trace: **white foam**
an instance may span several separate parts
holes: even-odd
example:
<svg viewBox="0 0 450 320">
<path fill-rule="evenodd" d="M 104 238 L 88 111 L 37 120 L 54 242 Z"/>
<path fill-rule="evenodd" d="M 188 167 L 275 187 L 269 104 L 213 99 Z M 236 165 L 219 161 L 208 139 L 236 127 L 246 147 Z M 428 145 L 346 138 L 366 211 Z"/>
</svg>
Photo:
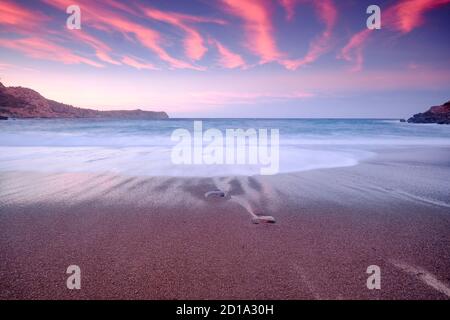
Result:
<svg viewBox="0 0 450 320">
<path fill-rule="evenodd" d="M 133 175 L 166 176 L 204 176 L 259 175 L 262 165 L 174 165 L 171 160 L 171 150 L 175 143 L 170 140 L 172 131 L 180 127 L 192 129 L 192 120 L 177 120 L 161 122 L 145 121 L 43 120 L 6 121 L 0 124 L 0 171 L 82 172 L 106 172 Z M 374 147 L 387 146 L 443 145 L 450 146 L 450 127 L 434 126 L 413 126 L 382 120 L 242 120 L 219 120 L 204 121 L 205 127 L 217 127 L 221 130 L 252 126 L 256 128 L 280 128 L 280 157 L 279 172 L 283 173 L 328 168 L 352 166 L 373 155 L 371 151 Z"/>
<path fill-rule="evenodd" d="M 157 146 L 155 147 L 130 147 L 124 148 L 90 147 L 0 147 L 0 171 L 27 171 L 50 172 L 104 172 L 133 175 L 162 176 L 197 176 L 204 177 L 239 175 L 256 175 L 260 174 L 261 165 L 204 165 L 200 164 L 184 165 L 173 164 L 171 160 L 171 148 Z M 351 166 L 356 164 L 361 160 L 368 157 L 372 153 L 361 151 L 329 151 L 292 147 L 280 147 L 280 173 L 309 170 L 313 169 Z"/>
</svg>

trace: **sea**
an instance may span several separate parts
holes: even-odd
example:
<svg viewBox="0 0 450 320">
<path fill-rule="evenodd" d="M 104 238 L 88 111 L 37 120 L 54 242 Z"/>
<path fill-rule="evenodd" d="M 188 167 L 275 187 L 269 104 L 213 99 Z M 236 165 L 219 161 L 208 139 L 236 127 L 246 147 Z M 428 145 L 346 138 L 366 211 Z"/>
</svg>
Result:
<svg viewBox="0 0 450 320">
<path fill-rule="evenodd" d="M 73 172 L 102 173 L 147 176 L 211 177 L 215 176 L 246 175 L 250 176 L 261 174 L 261 167 L 271 165 L 276 169 L 272 174 L 278 174 L 326 168 L 353 166 L 376 155 L 380 150 L 420 146 L 441 146 L 450 147 L 450 126 L 433 124 L 411 124 L 389 119 L 180 119 L 158 120 L 113 120 L 91 119 L 12 119 L 0 122 L 0 172 L 11 171 L 26 171 L 56 173 Z M 269 133 L 278 132 L 278 144 L 269 146 L 268 152 L 271 163 L 225 163 L 210 163 L 201 159 L 195 163 L 177 163 L 174 159 L 174 148 L 180 148 L 180 141 L 173 138 L 174 133 L 182 129 L 194 135 L 194 122 L 201 123 L 203 132 L 213 129 L 226 135 L 227 130 L 233 129 L 254 130 L 258 133 L 265 130 Z M 211 149 L 205 148 L 212 140 L 205 140 L 199 152 L 199 147 L 191 140 L 192 152 L 209 153 Z M 247 139 L 244 146 L 249 150 L 253 140 Z M 184 147 L 190 143 L 186 139 Z M 220 146 L 220 141 L 216 141 L 216 146 Z"/>
</svg>

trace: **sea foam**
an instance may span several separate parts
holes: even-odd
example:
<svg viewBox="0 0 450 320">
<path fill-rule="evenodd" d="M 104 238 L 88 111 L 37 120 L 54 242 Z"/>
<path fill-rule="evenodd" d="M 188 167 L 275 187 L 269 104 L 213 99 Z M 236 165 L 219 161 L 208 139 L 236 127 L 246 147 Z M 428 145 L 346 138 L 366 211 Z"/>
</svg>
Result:
<svg viewBox="0 0 450 320">
<path fill-rule="evenodd" d="M 179 128 L 192 129 L 193 120 L 145 121 L 111 121 L 82 119 L 84 120 L 26 120 L 8 121 L 0 123 L 0 171 L 80 172 L 100 172 L 133 175 L 160 176 L 205 176 L 256 175 L 260 173 L 261 165 L 208 165 L 204 164 L 180 165 L 173 164 L 171 160 L 171 152 L 175 143 L 169 139 L 172 131 Z M 280 153 L 279 173 L 293 172 L 325 168 L 352 166 L 374 155 L 376 148 L 383 146 L 394 147 L 408 145 L 450 145 L 450 128 L 443 126 L 415 126 L 382 120 L 257 120 L 213 119 L 203 121 L 205 128 L 215 128 L 221 130 L 240 128 L 274 128 L 280 131 Z"/>
</svg>

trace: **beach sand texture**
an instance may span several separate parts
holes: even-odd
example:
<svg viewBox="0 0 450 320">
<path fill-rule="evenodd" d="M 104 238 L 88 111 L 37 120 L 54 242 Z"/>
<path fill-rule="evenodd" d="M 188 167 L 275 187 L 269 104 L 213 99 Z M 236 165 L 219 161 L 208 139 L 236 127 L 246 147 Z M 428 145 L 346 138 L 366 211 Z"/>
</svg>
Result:
<svg viewBox="0 0 450 320">
<path fill-rule="evenodd" d="M 450 148 L 428 148 L 398 148 L 381 152 L 377 156 L 352 167 L 316 170 L 272 176 L 204 178 L 147 177 L 123 176 L 106 174 L 13 172 L 0 172 L 0 299 L 450 299 Z M 66 285 L 66 268 L 73 263 L 81 268 L 81 290 L 67 290 Z M 368 290 L 366 268 L 377 264 L 381 269 L 381 290 Z M 272 216 L 277 223 L 251 223 L 254 216 Z M 206 192 L 219 189 L 226 192 L 226 197 L 205 197 Z"/>
</svg>

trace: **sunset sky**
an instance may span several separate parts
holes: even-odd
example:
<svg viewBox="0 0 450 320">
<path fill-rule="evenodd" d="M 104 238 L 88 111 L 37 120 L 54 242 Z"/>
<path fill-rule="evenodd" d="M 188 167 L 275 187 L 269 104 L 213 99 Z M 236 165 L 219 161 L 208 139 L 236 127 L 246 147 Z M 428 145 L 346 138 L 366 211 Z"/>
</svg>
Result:
<svg viewBox="0 0 450 320">
<path fill-rule="evenodd" d="M 133 1 L 105 0 L 50 0 L 22 1 L 0 0 L 0 81 L 9 86 L 22 86 L 35 89 L 48 98 L 77 106 L 101 109 L 129 109 L 164 110 L 174 117 L 404 117 L 450 100 L 450 44 L 448 33 L 450 29 L 450 0 L 398 0 L 386 1 L 340 0 L 162 0 Z M 372 3 L 382 8 L 382 30 L 366 29 L 366 8 Z M 81 7 L 81 30 L 66 29 L 66 8 L 73 3 Z"/>
</svg>

